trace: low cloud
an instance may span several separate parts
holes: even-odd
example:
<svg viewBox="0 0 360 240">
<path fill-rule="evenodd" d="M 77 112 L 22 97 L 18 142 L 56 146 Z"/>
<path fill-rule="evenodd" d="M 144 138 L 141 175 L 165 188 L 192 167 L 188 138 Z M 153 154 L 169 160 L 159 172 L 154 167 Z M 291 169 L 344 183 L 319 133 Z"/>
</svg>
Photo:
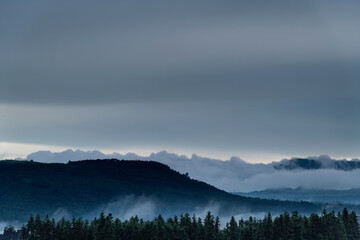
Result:
<svg viewBox="0 0 360 240">
<path fill-rule="evenodd" d="M 28 155 L 26 159 L 42 162 L 63 162 L 90 159 L 99 159 L 112 158 L 130 160 L 135 160 L 156 161 L 167 165 L 173 169 L 183 174 L 188 173 L 191 178 L 203 181 L 223 190 L 231 192 L 245 192 L 268 189 L 269 188 L 294 188 L 301 187 L 306 188 L 329 189 L 341 189 L 360 188 L 360 170 L 356 170 L 348 171 L 348 163 L 344 169 L 345 171 L 335 169 L 337 161 L 325 155 L 317 157 L 309 157 L 307 158 L 316 161 L 320 164 L 320 169 L 306 169 L 296 165 L 292 159 L 285 159 L 279 162 L 275 162 L 268 164 L 251 164 L 237 157 L 233 157 L 226 161 L 202 157 L 194 154 L 190 157 L 175 154 L 164 151 L 150 154 L 149 156 L 140 156 L 133 153 L 129 153 L 124 155 L 118 153 L 106 154 L 99 151 L 84 151 L 78 150 L 74 151 L 69 149 L 63 152 L 40 151 Z M 284 166 L 291 166 L 291 170 L 287 170 L 283 168 L 279 170 L 273 167 L 281 165 Z M 358 162 L 358 159 L 353 159 L 354 162 Z"/>
<path fill-rule="evenodd" d="M 5 227 L 12 226 L 16 229 L 20 229 L 23 224 L 24 223 L 20 223 L 19 221 L 0 221 L 0 234 L 2 234 Z"/>
<path fill-rule="evenodd" d="M 265 173 L 256 175 L 242 181 L 238 183 L 237 189 L 244 192 L 281 188 L 298 188 L 300 187 L 308 189 L 330 189 L 343 190 L 355 188 L 360 188 L 360 170 L 346 171 L 342 171 L 330 169 L 319 169 L 321 170 L 297 171 L 284 171 L 286 170 L 279 171 L 269 174 Z"/>
<path fill-rule="evenodd" d="M 68 219 L 69 219 L 73 216 L 71 214 L 67 209 L 63 208 L 60 208 L 56 210 L 50 217 L 50 218 L 54 218 L 57 222 L 58 221 L 63 218 Z"/>
<path fill-rule="evenodd" d="M 122 220 L 130 219 L 131 217 L 136 216 L 143 219 L 149 220 L 153 218 L 157 215 L 158 210 L 155 202 L 149 197 L 142 196 L 138 197 L 131 195 L 124 197 L 115 201 L 110 202 L 102 208 L 98 209 L 95 215 L 99 215 L 102 210 L 106 215 L 110 213 L 112 214 L 114 218 L 118 218 Z"/>
<path fill-rule="evenodd" d="M 111 213 L 114 218 L 118 218 L 123 221 L 128 220 L 132 217 L 137 216 L 145 220 L 151 220 L 161 214 L 166 219 L 170 217 L 183 215 L 187 213 L 192 217 L 194 215 L 203 219 L 204 219 L 209 211 L 210 211 L 212 215 L 219 217 L 221 222 L 226 223 L 233 215 L 238 219 L 245 219 L 250 216 L 257 217 L 262 217 L 266 214 L 263 212 L 255 212 L 245 207 L 237 209 L 233 211 L 223 211 L 224 206 L 216 202 L 211 200 L 206 204 L 194 206 L 193 205 L 183 206 L 181 210 L 168 205 L 164 208 L 163 204 L 156 199 L 150 196 L 143 196 L 128 195 L 126 196 L 120 197 L 116 200 L 112 201 L 100 206 L 95 210 L 87 213 L 81 216 L 82 217 L 89 220 L 99 216 L 102 211 L 106 215 Z M 57 221 L 63 218 L 70 219 L 74 216 L 64 208 L 58 208 L 50 217 L 55 219 Z"/>
</svg>

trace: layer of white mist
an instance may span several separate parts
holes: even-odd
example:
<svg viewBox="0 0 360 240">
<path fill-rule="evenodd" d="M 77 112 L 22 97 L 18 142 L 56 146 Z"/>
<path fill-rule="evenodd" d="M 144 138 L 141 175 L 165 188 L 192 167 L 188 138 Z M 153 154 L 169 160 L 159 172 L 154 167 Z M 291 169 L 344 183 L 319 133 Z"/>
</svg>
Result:
<svg viewBox="0 0 360 240">
<path fill-rule="evenodd" d="M 360 170 L 346 171 L 341 171 L 330 169 L 319 169 L 321 170 L 301 171 L 280 171 L 269 174 L 267 173 L 259 174 L 239 182 L 238 189 L 244 192 L 257 191 L 268 189 L 285 188 L 325 189 L 346 190 L 360 187 Z"/>
<path fill-rule="evenodd" d="M 221 210 L 221 206 L 215 201 L 209 201 L 207 204 L 195 206 L 189 206 L 189 210 L 184 210 L 180 212 L 174 209 L 167 209 L 166 211 L 160 206 L 156 200 L 148 196 L 142 196 L 128 195 L 123 197 L 119 197 L 118 199 L 99 206 L 94 210 L 87 213 L 81 216 L 73 216 L 69 211 L 64 208 L 60 208 L 50 215 L 50 218 L 54 218 L 57 222 L 63 218 L 70 220 L 74 217 L 81 217 L 90 221 L 96 217 L 97 219 L 102 212 L 106 215 L 112 214 L 113 218 L 117 218 L 123 221 L 129 220 L 131 218 L 136 216 L 139 218 L 146 220 L 152 220 L 160 215 L 162 215 L 165 220 L 170 217 L 179 216 L 188 213 L 190 217 L 195 216 L 204 219 L 209 211 L 210 211 L 213 216 L 219 217 L 221 223 L 229 222 L 229 221 L 233 215 L 237 220 L 244 219 L 248 219 L 250 216 L 258 218 L 263 218 L 266 213 L 264 212 L 258 212 L 245 208 L 239 209 L 233 214 L 225 214 Z M 3 227 L 7 226 L 8 224 L 4 222 Z"/>
<path fill-rule="evenodd" d="M 134 153 L 130 153 L 123 155 L 118 153 L 106 154 L 99 151 L 84 151 L 78 150 L 74 151 L 70 149 L 62 152 L 40 151 L 28 155 L 26 159 L 42 162 L 64 162 L 88 159 L 107 159 L 112 158 L 130 160 L 135 160 L 156 161 L 167 165 L 173 169 L 182 173 L 188 173 L 191 178 L 203 181 L 223 190 L 231 192 L 245 192 L 275 188 L 296 188 L 300 187 L 314 189 L 335 189 L 339 190 L 355 188 L 360 188 L 360 170 L 346 171 L 341 171 L 333 169 L 335 160 L 326 155 L 308 158 L 321 162 L 321 168 L 316 170 L 309 170 L 298 168 L 291 170 L 276 170 L 274 166 L 280 164 L 284 166 L 292 166 L 293 162 L 291 160 L 285 159 L 279 162 L 267 164 L 252 164 L 244 161 L 237 157 L 233 157 L 226 161 L 215 159 L 202 157 L 194 154 L 190 157 L 175 154 L 164 151 L 150 154 L 149 156 L 140 156 Z"/>
</svg>

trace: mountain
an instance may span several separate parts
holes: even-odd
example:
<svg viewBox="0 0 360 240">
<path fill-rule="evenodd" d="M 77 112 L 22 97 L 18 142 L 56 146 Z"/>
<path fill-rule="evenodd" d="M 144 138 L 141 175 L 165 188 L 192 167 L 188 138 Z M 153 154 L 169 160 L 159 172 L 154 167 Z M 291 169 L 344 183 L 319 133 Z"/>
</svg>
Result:
<svg viewBox="0 0 360 240">
<path fill-rule="evenodd" d="M 12 160 L 0 161 L 0 220 L 24 220 L 32 213 L 48 214 L 52 216 L 89 216 L 102 210 L 112 212 L 120 217 L 138 214 L 142 214 L 146 211 L 151 211 L 148 216 L 156 215 L 160 213 L 166 216 L 188 212 L 196 212 L 216 209 L 218 215 L 234 215 L 243 213 L 268 212 L 279 212 L 297 210 L 304 213 L 319 212 L 325 205 L 302 202 L 294 202 L 270 200 L 264 200 L 233 195 L 218 189 L 206 183 L 191 179 L 188 175 L 178 173 L 162 163 L 147 161 L 123 161 L 113 159 L 109 160 L 89 160 L 64 163 L 41 163 L 30 161 L 18 161 Z"/>
<path fill-rule="evenodd" d="M 294 189 L 290 188 L 283 188 L 281 189 L 269 189 L 261 191 L 256 191 L 245 193 L 233 193 L 242 196 L 251 197 L 265 199 L 288 200 L 289 201 L 305 201 L 323 203 L 334 203 L 349 204 L 353 204 L 360 205 L 360 189 L 337 190 L 331 189 L 328 190 L 324 189 L 310 189 L 298 188 Z"/>
</svg>

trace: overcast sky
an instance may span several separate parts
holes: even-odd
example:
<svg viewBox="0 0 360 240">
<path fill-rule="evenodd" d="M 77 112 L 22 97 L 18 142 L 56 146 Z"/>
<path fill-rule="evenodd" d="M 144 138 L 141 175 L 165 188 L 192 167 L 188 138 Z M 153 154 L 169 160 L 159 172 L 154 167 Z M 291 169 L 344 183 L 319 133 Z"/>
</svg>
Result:
<svg viewBox="0 0 360 240">
<path fill-rule="evenodd" d="M 360 27 L 360 1 L 277 1 L 195 1 L 191 0 L 175 1 L 140 0 L 136 1 L 62 1 L 58 0 L 28 1 L 3 1 L 0 5 L 0 156 L 23 156 L 38 150 L 59 150 L 65 148 L 144 153 L 166 150 L 184 154 L 194 153 L 225 159 L 234 154 L 247 161 L 273 161 L 283 157 L 327 154 L 339 158 L 360 157 Z"/>
</svg>

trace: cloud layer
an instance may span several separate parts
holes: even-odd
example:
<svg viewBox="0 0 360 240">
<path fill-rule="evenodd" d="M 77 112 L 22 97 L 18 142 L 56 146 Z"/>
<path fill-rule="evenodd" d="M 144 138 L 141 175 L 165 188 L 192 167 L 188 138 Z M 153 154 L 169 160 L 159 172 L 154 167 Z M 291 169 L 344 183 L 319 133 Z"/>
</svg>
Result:
<svg viewBox="0 0 360 240">
<path fill-rule="evenodd" d="M 63 104 L 78 104 L 185 100 L 282 98 L 325 97 L 338 97 L 357 96 L 354 87 L 359 86 L 356 77 L 360 75 L 356 64 L 360 56 L 358 23 L 360 19 L 356 10 L 360 5 L 354 1 L 343 3 L 319 1 L 315 4 L 311 1 L 292 2 L 280 1 L 273 5 L 264 0 L 257 3 L 241 1 L 229 4 L 212 1 L 197 5 L 187 0 L 180 3 L 156 1 L 151 4 L 144 0 L 135 2 L 128 1 L 101 3 L 94 1 L 77 1 L 70 5 L 60 1 L 46 1 L 14 3 L 2 3 L 0 30 L 3 34 L 1 47 L 0 70 L 2 74 L 2 86 L 0 90 L 0 103 Z"/>
<path fill-rule="evenodd" d="M 351 171 L 336 170 L 335 165 L 331 163 L 335 160 L 327 156 L 313 157 L 308 158 L 323 163 L 321 168 L 316 170 L 309 170 L 298 167 L 291 170 L 278 170 L 273 167 L 281 164 L 292 163 L 292 159 L 279 162 L 275 162 L 268 164 L 254 164 L 248 163 L 236 157 L 224 161 L 193 155 L 189 159 L 187 156 L 164 152 L 154 153 L 148 156 L 139 156 L 133 153 L 122 155 L 118 153 L 109 154 L 105 154 L 99 151 L 84 151 L 78 150 L 74 151 L 70 149 L 66 151 L 53 153 L 49 151 L 41 151 L 33 153 L 27 156 L 28 160 L 33 160 L 43 162 L 63 162 L 90 159 L 97 159 L 112 158 L 130 160 L 151 160 L 161 162 L 182 173 L 189 173 L 190 177 L 196 179 L 206 182 L 218 188 L 232 192 L 245 192 L 261 190 L 273 188 L 296 188 L 300 187 L 312 189 L 336 189 L 340 190 L 354 188 L 360 188 L 360 170 L 356 169 Z M 360 161 L 356 159 L 352 161 Z"/>
<path fill-rule="evenodd" d="M 146 0 L 94 1 L 77 0 L 71 3 L 55 0 L 1 1 L 0 10 L 0 142 L 68 146 L 72 148 L 111 149 L 122 146 L 126 149 L 185 149 L 189 152 L 221 151 L 239 155 L 244 151 L 272 153 L 284 156 L 329 154 L 333 156 L 359 156 L 360 132 L 359 90 L 360 86 L 360 32 L 358 27 L 360 6 L 358 1 L 311 0 L 295 1 L 276 0 L 244 1 L 175 1 L 155 0 L 150 3 Z"/>
</svg>

